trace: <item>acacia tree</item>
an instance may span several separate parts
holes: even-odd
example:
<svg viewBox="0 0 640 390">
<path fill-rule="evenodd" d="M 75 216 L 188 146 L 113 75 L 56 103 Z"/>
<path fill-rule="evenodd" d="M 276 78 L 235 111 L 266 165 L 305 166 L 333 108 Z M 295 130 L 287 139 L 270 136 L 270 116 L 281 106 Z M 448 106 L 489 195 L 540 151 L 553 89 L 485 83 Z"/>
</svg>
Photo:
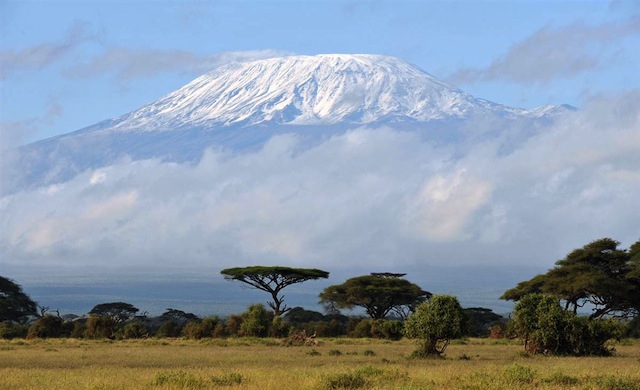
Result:
<svg viewBox="0 0 640 390">
<path fill-rule="evenodd" d="M 7 321 L 24 322 L 31 316 L 37 316 L 37 304 L 25 293 L 23 291 L 21 286 L 10 279 L 2 276 L 0 276 L 0 322 Z"/>
<path fill-rule="evenodd" d="M 393 311 L 405 318 L 409 313 L 414 311 L 417 305 L 427 300 L 432 294 L 403 278 L 405 274 L 375 273 L 375 274 L 360 276 L 349 279 L 342 284 L 327 287 L 320 295 L 320 301 L 327 309 L 340 308 L 352 309 L 357 306 L 363 308 L 371 318 L 378 319 L 384 318 Z"/>
<path fill-rule="evenodd" d="M 414 338 L 421 339 L 420 346 L 415 355 L 423 357 L 428 356 L 441 355 L 446 349 L 451 339 L 459 338 L 465 334 L 467 329 L 468 320 L 463 310 L 456 297 L 449 295 L 435 295 L 427 302 L 425 302 L 418 306 L 416 311 L 405 322 L 405 335 L 410 338 Z"/>
<path fill-rule="evenodd" d="M 111 303 L 105 303 L 96 305 L 88 314 L 101 317 L 106 317 L 111 319 L 117 324 L 121 323 L 134 316 L 140 310 L 129 303 L 119 302 L 113 302 Z"/>
<path fill-rule="evenodd" d="M 281 290 L 290 285 L 323 278 L 328 278 L 329 272 L 317 269 L 292 268 L 279 266 L 251 266 L 247 267 L 239 267 L 224 269 L 220 272 L 226 280 L 236 280 L 271 294 L 273 300 L 267 303 L 273 310 L 276 316 L 283 314 L 290 310 L 284 303 L 284 295 L 281 295 Z"/>
<path fill-rule="evenodd" d="M 640 276 L 637 271 L 640 266 L 640 241 L 632 245 L 628 251 L 618 248 L 620 243 L 609 238 L 604 238 L 592 242 L 571 252 L 563 259 L 556 262 L 556 266 L 544 274 L 538 275 L 530 280 L 521 282 L 514 288 L 508 290 L 502 295 L 501 299 L 518 301 L 529 294 L 540 293 L 550 294 L 563 301 L 565 310 L 576 313 L 578 309 L 588 303 L 594 306 L 590 319 L 601 318 L 607 315 L 616 315 L 622 317 L 629 317 L 637 314 L 640 309 Z"/>
</svg>

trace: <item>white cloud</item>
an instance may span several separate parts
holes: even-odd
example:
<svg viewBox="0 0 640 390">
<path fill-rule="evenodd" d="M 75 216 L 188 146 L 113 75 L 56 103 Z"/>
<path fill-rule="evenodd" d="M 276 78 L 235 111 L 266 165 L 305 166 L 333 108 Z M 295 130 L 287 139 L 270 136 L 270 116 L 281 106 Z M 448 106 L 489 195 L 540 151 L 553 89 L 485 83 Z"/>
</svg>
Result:
<svg viewBox="0 0 640 390">
<path fill-rule="evenodd" d="M 495 60 L 489 66 L 478 68 L 462 68 L 447 78 L 452 82 L 458 84 L 467 84 L 490 80 L 501 80 L 524 84 L 537 83 L 547 83 L 556 79 L 572 77 L 581 73 L 595 70 L 605 65 L 615 63 L 612 58 L 620 52 L 612 52 L 616 42 L 627 37 L 640 34 L 640 16 L 635 16 L 623 21 L 609 22 L 594 26 L 578 23 L 560 27 L 546 26 L 525 39 L 511 46 L 505 54 Z"/>
<path fill-rule="evenodd" d="M 118 81 L 127 82 L 132 80 L 153 77 L 163 73 L 174 72 L 199 75 L 227 63 L 248 61 L 285 55 L 290 53 L 274 50 L 257 50 L 222 52 L 210 55 L 203 55 L 189 51 L 174 49 L 141 49 L 113 46 L 107 48 L 101 53 L 92 58 L 88 63 L 78 65 L 66 71 L 68 77 L 91 78 L 103 75 L 113 75 Z"/>
<path fill-rule="evenodd" d="M 533 264 L 546 268 L 569 251 L 599 237 L 611 236 L 627 245 L 640 238 L 638 201 L 640 194 L 640 124 L 639 90 L 619 95 L 593 98 L 584 109 L 506 149 L 509 137 L 486 138 L 471 147 L 437 146 L 412 133 L 384 129 L 356 129 L 309 147 L 292 135 L 275 136 L 258 151 L 239 155 L 210 149 L 197 164 L 168 163 L 159 160 L 127 161 L 85 173 L 54 187 L 12 194 L 0 199 L 0 256 L 5 266 L 24 269 L 65 264 L 65 270 L 112 267 L 194 272 L 244 264 L 278 264 L 316 267 L 331 270 L 359 267 L 365 272 L 445 265 L 483 264 L 488 267 Z"/>
<path fill-rule="evenodd" d="M 53 64 L 59 61 L 81 45 L 96 38 L 87 32 L 86 24 L 78 22 L 73 25 L 67 35 L 60 42 L 50 42 L 34 45 L 18 50 L 10 50 L 0 51 L 0 79 L 4 79 L 17 73 L 29 70 L 40 70 Z"/>
</svg>

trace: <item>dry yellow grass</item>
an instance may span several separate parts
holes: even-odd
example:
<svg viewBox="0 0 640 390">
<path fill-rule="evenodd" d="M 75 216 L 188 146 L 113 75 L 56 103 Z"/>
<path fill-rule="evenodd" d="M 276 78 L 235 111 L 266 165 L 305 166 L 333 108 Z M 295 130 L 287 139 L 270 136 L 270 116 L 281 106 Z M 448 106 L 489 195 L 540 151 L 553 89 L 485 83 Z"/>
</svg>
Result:
<svg viewBox="0 0 640 390">
<path fill-rule="evenodd" d="M 93 341 L 69 339 L 21 341 L 0 341 L 0 389 L 205 389 L 209 388 L 288 389 L 365 388 L 390 389 L 565 389 L 640 389 L 640 341 L 617 344 L 617 356 L 602 358 L 589 357 L 585 358 L 529 356 L 522 355 L 522 347 L 516 343 L 474 339 L 450 345 L 445 359 L 412 359 L 408 357 L 415 347 L 413 341 L 403 340 L 398 342 L 352 339 L 321 340 L 318 346 L 288 347 L 278 340 L 237 339 L 192 341 L 182 340 Z"/>
</svg>

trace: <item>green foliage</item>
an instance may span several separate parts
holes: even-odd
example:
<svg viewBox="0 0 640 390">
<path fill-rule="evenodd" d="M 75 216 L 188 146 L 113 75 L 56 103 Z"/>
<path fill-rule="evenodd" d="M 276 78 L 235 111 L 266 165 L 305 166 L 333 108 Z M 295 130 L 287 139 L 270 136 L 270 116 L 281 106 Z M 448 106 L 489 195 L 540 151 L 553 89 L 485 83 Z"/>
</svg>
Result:
<svg viewBox="0 0 640 390">
<path fill-rule="evenodd" d="M 248 267 L 240 267 L 224 269 L 220 272 L 228 280 L 236 280 L 268 293 L 272 296 L 273 301 L 267 303 L 274 311 L 274 315 L 280 315 L 285 313 L 289 310 L 284 303 L 284 297 L 280 295 L 281 290 L 290 285 L 323 278 L 328 278 L 329 272 L 317 269 L 294 268 L 278 266 L 252 266 Z"/>
<path fill-rule="evenodd" d="M 205 384 L 203 380 L 195 375 L 182 370 L 177 371 L 161 372 L 157 374 L 150 384 L 164 387 L 169 386 L 184 389 L 197 389 L 205 387 Z"/>
<path fill-rule="evenodd" d="M 110 338 L 114 337 L 115 322 L 112 317 L 90 316 L 88 319 L 86 324 L 85 337 L 91 339 Z"/>
<path fill-rule="evenodd" d="M 558 372 L 557 372 L 548 377 L 543 379 L 542 382 L 547 384 L 560 386 L 563 387 L 568 387 L 577 385 L 580 383 L 580 379 L 576 377 L 571 376 Z"/>
<path fill-rule="evenodd" d="M 329 357 L 330 356 L 341 356 L 342 354 L 343 353 L 339 350 L 337 349 L 333 349 L 328 352 Z"/>
<path fill-rule="evenodd" d="M 505 320 L 503 317 L 495 313 L 490 309 L 478 307 L 480 308 L 467 308 L 463 309 L 468 318 L 469 322 L 468 336 L 475 337 L 487 337 L 490 333 L 492 327 L 504 324 Z"/>
<path fill-rule="evenodd" d="M 198 339 L 214 337 L 221 337 L 221 335 L 216 335 L 216 329 L 221 330 L 217 328 L 222 325 L 220 319 L 216 317 L 209 317 L 199 321 L 193 321 L 189 322 L 183 327 L 182 332 L 183 336 L 193 339 Z"/>
<path fill-rule="evenodd" d="M 59 317 L 46 315 L 41 317 L 29 327 L 27 338 L 29 339 L 40 338 L 53 338 L 69 336 L 70 332 L 69 326 L 65 326 L 64 321 Z"/>
<path fill-rule="evenodd" d="M 73 322 L 73 327 L 71 332 L 70 337 L 80 339 L 85 337 L 86 336 L 86 332 L 87 326 L 85 322 L 78 321 L 74 321 L 76 322 Z"/>
<path fill-rule="evenodd" d="M 10 279 L 2 276 L 0 276 L 0 322 L 11 321 L 22 323 L 26 322 L 31 317 L 37 315 L 37 305 L 27 294 L 23 292 L 22 287 Z"/>
<path fill-rule="evenodd" d="M 28 326 L 19 324 L 14 322 L 7 321 L 3 322 L 0 322 L 0 338 L 5 339 L 24 338 L 27 336 L 29 328 Z"/>
<path fill-rule="evenodd" d="M 217 376 L 213 376 L 209 379 L 214 386 L 234 386 L 242 384 L 244 380 L 244 378 L 240 373 L 230 372 L 225 374 Z"/>
<path fill-rule="evenodd" d="M 439 355 L 443 353 L 451 340 L 462 336 L 466 333 L 467 327 L 467 318 L 462 309 L 458 301 L 454 296 L 446 295 L 436 295 L 431 298 L 431 300 L 420 305 L 417 309 L 405 322 L 405 335 L 410 338 L 414 338 L 421 339 L 421 347 L 416 353 L 421 356 L 428 356 Z"/>
<path fill-rule="evenodd" d="M 639 315 L 630 320 L 627 326 L 627 331 L 625 335 L 625 337 L 638 338 L 640 338 L 640 315 Z"/>
<path fill-rule="evenodd" d="M 524 366 L 515 363 L 510 366 L 504 369 L 504 377 L 507 383 L 514 385 L 520 385 L 532 383 L 535 377 L 535 373 L 530 367 Z"/>
<path fill-rule="evenodd" d="M 401 321 L 393 320 L 383 320 L 379 319 L 371 321 L 371 337 L 375 338 L 395 340 L 399 340 L 403 337 L 404 331 L 404 326 Z"/>
<path fill-rule="evenodd" d="M 509 325 L 510 331 L 525 341 L 525 350 L 529 353 L 571 354 L 576 356 L 589 355 L 607 356 L 611 352 L 606 343 L 610 340 L 620 338 L 624 330 L 624 326 L 612 319 L 588 319 L 563 310 L 557 299 L 550 295 L 538 294 L 531 294 L 523 298 L 514 308 L 514 316 Z"/>
<path fill-rule="evenodd" d="M 122 302 L 114 302 L 110 303 L 105 303 L 97 305 L 88 313 L 93 316 L 104 317 L 108 317 L 112 319 L 115 323 L 121 323 L 125 321 L 134 316 L 139 310 L 139 309 L 130 304 Z"/>
<path fill-rule="evenodd" d="M 168 321 L 164 322 L 156 332 L 156 337 L 163 338 L 172 338 L 179 337 L 183 328 L 177 323 L 173 321 Z"/>
<path fill-rule="evenodd" d="M 330 310 L 341 308 L 351 309 L 357 306 L 363 308 L 371 318 L 378 319 L 384 318 L 392 311 L 402 315 L 414 310 L 417 305 L 427 300 L 432 294 L 403 278 L 384 274 L 374 274 L 350 278 L 342 284 L 330 286 L 323 290 L 320 295 L 320 302 Z"/>
<path fill-rule="evenodd" d="M 592 242 L 571 252 L 563 259 L 556 262 L 556 266 L 544 274 L 539 275 L 528 281 L 520 282 L 516 287 L 506 291 L 501 298 L 508 300 L 520 300 L 527 295 L 537 293 L 543 293 L 553 295 L 563 301 L 565 310 L 571 311 L 576 314 L 578 308 L 588 303 L 594 307 L 591 318 L 603 318 L 608 315 L 615 315 L 625 317 L 635 316 L 640 310 L 640 241 L 633 244 L 628 251 L 618 248 L 619 242 L 608 238 L 604 238 Z"/>
<path fill-rule="evenodd" d="M 274 317 L 270 325 L 269 332 L 270 337 L 280 338 L 284 338 L 288 336 L 291 330 L 291 325 L 286 322 L 281 316 L 274 316 Z"/>
<path fill-rule="evenodd" d="M 351 372 L 347 373 L 338 373 L 326 376 L 323 384 L 323 388 L 330 390 L 345 389 L 353 389 L 362 388 L 366 386 L 367 382 L 365 377 L 362 373 L 358 372 Z"/>
<path fill-rule="evenodd" d="M 265 309 L 265 307 L 261 304 L 255 304 L 248 307 L 246 312 L 242 313 L 242 322 L 238 334 L 239 336 L 262 337 L 267 337 L 269 334 L 269 329 L 274 317 L 273 313 Z"/>
<path fill-rule="evenodd" d="M 194 314 L 185 312 L 177 309 L 168 308 L 160 317 L 162 322 L 173 322 L 181 326 L 185 324 L 190 321 L 196 321 L 200 319 Z"/>
<path fill-rule="evenodd" d="M 123 334 L 124 338 L 129 339 L 134 339 L 141 338 L 149 333 L 147 328 L 143 323 L 138 321 L 135 321 L 125 325 L 123 329 Z"/>
</svg>

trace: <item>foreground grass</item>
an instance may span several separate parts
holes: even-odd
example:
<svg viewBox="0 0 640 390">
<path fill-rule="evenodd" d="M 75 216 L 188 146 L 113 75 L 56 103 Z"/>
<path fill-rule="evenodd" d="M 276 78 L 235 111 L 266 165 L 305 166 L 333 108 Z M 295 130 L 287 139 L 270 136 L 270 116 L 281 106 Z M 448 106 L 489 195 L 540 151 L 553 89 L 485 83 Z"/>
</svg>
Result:
<svg viewBox="0 0 640 390">
<path fill-rule="evenodd" d="M 605 358 L 585 358 L 530 356 L 522 355 L 522 347 L 516 343 L 474 339 L 450 345 L 445 359 L 412 359 L 408 357 L 415 347 L 413 342 L 406 340 L 395 342 L 357 339 L 325 339 L 318 346 L 288 347 L 278 340 L 242 339 L 192 341 L 188 340 L 157 340 L 93 341 L 69 339 L 26 341 L 22 340 L 0 341 L 0 389 L 197 389 L 218 388 L 273 389 L 321 389 L 366 388 L 389 389 L 557 389 L 640 389 L 640 341 L 626 342 L 616 346 L 617 355 Z"/>
</svg>

